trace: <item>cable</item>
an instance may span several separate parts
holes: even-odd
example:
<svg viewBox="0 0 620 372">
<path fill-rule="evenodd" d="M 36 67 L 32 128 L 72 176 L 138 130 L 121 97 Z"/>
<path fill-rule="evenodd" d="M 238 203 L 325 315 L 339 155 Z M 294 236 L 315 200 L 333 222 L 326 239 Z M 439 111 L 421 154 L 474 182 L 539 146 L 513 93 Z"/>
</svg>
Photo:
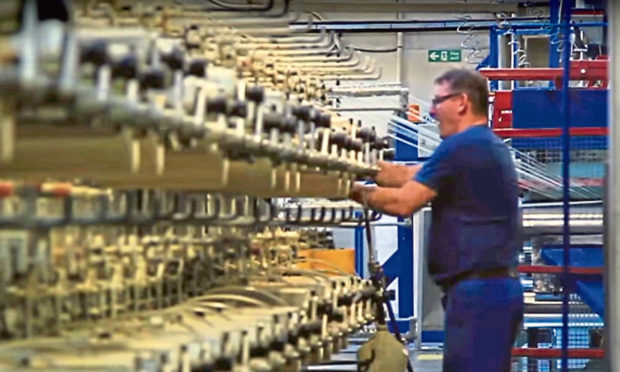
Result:
<svg viewBox="0 0 620 372">
<path fill-rule="evenodd" d="M 465 35 L 465 37 L 461 43 L 461 48 L 470 51 L 465 58 L 465 62 L 469 64 L 480 64 L 484 58 L 481 54 L 483 49 L 488 49 L 481 47 L 480 35 L 473 29 L 475 28 L 470 14 L 464 12 L 459 14 L 455 14 L 456 18 L 462 22 L 456 27 L 456 32 L 461 35 Z M 467 0 L 462 1 L 452 1 L 456 3 L 466 3 Z"/>
<path fill-rule="evenodd" d="M 316 12 L 312 11 L 304 11 L 304 13 L 309 14 L 316 18 L 316 19 L 320 21 L 324 21 L 324 19 L 321 15 Z"/>
<path fill-rule="evenodd" d="M 496 16 L 499 21 L 499 28 L 504 28 L 508 29 L 504 35 L 504 36 L 511 37 L 507 44 L 510 46 L 511 54 L 511 60 L 514 61 L 516 60 L 515 64 L 517 68 L 532 67 L 528 60 L 527 52 L 522 46 L 521 42 L 520 37 L 513 28 L 512 21 L 512 15 L 505 12 L 501 12 L 496 14 Z"/>
<path fill-rule="evenodd" d="M 258 6 L 242 6 L 238 4 L 233 4 L 220 0 L 206 0 L 210 3 L 219 7 L 218 9 L 208 9 L 208 11 L 222 11 L 237 12 L 266 11 L 273 9 L 274 4 L 274 0 L 267 0 L 267 2 Z"/>
<path fill-rule="evenodd" d="M 350 45 L 349 46 L 349 47 L 357 51 L 371 53 L 391 53 L 395 52 L 400 48 L 396 47 L 385 49 L 371 49 L 358 47 Z"/>
<path fill-rule="evenodd" d="M 385 313 L 383 307 L 384 304 L 387 309 L 389 320 L 392 326 L 395 337 L 399 342 L 405 345 L 405 342 L 399 330 L 395 315 L 390 300 L 386 297 L 387 287 L 386 278 L 382 268 L 375 259 L 375 253 L 374 249 L 369 216 L 369 209 L 365 193 L 362 193 L 362 199 L 364 210 L 364 220 L 369 256 L 369 260 L 368 264 L 372 282 L 381 292 L 381 296 L 380 303 L 377 310 L 377 317 L 379 324 L 385 324 Z M 407 358 L 407 372 L 413 372 L 413 369 L 410 358 Z"/>
</svg>

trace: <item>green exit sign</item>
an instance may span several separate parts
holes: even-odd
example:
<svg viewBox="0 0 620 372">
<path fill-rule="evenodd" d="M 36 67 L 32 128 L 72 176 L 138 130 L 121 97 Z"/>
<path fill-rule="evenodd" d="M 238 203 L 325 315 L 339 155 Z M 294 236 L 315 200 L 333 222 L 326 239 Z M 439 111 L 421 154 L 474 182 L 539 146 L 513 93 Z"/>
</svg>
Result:
<svg viewBox="0 0 620 372">
<path fill-rule="evenodd" d="M 428 62 L 461 62 L 461 50 L 457 49 L 443 49 L 441 50 L 428 50 Z"/>
</svg>

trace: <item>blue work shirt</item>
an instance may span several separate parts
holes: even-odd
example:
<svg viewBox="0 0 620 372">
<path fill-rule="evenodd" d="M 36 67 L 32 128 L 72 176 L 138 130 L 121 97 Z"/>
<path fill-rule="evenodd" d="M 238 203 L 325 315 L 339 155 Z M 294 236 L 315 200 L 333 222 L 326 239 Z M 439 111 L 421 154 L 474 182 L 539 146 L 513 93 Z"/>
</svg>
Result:
<svg viewBox="0 0 620 372">
<path fill-rule="evenodd" d="M 458 275 L 474 271 L 516 267 L 518 252 L 521 247 L 521 227 L 518 209 L 518 186 L 515 168 L 509 149 L 492 131 L 487 125 L 475 125 L 460 133 L 450 136 L 443 141 L 415 176 L 415 180 L 435 190 L 439 195 L 432 201 L 432 217 L 430 229 L 427 255 L 430 274 L 439 285 L 445 286 Z"/>
</svg>

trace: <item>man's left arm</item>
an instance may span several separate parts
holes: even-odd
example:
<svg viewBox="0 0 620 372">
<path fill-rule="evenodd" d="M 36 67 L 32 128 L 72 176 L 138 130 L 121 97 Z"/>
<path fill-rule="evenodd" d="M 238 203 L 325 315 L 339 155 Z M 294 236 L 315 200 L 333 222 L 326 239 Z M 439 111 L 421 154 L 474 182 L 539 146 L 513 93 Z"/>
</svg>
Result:
<svg viewBox="0 0 620 372">
<path fill-rule="evenodd" d="M 398 216 L 407 217 L 419 210 L 437 196 L 437 192 L 431 188 L 415 180 L 410 180 L 400 187 L 396 188 L 392 188 L 369 186 L 365 186 L 357 184 L 353 187 L 351 198 L 363 205 L 365 204 L 374 209 L 381 211 L 386 214 Z"/>
</svg>

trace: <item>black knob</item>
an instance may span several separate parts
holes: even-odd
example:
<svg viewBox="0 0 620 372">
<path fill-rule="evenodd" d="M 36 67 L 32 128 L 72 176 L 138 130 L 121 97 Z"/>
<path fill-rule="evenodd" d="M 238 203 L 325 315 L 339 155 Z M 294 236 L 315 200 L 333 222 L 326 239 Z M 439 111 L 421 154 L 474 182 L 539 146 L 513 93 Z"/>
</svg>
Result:
<svg viewBox="0 0 620 372">
<path fill-rule="evenodd" d="M 190 75 L 200 77 L 205 77 L 206 75 L 206 70 L 208 63 L 206 59 L 200 58 L 197 58 L 190 60 L 187 67 L 187 74 Z"/>
<path fill-rule="evenodd" d="M 352 137 L 347 135 L 346 134 L 345 139 L 343 146 L 346 150 L 353 150 L 354 148 L 353 143 L 353 139 L 351 138 Z"/>
<path fill-rule="evenodd" d="M 374 142 L 371 143 L 371 147 L 372 149 L 381 150 L 383 149 L 383 141 L 384 140 L 375 138 Z"/>
<path fill-rule="evenodd" d="M 116 61 L 112 61 L 111 66 L 111 74 L 113 78 L 118 78 L 133 79 L 138 76 L 138 61 L 136 55 L 127 55 Z"/>
<path fill-rule="evenodd" d="M 87 45 L 82 47 L 80 53 L 80 61 L 83 63 L 92 63 L 98 66 L 102 65 L 108 62 L 108 58 L 107 45 L 105 41 L 97 40 Z"/>
<path fill-rule="evenodd" d="M 395 150 L 393 149 L 387 149 L 383 151 L 383 159 L 386 160 L 394 160 L 395 158 Z"/>
<path fill-rule="evenodd" d="M 243 101 L 235 101 L 232 105 L 229 110 L 229 115 L 231 116 L 235 116 L 244 118 L 247 117 L 247 102 Z"/>
<path fill-rule="evenodd" d="M 338 298 L 338 306 L 351 306 L 353 303 L 353 296 L 349 295 L 343 295 Z"/>
<path fill-rule="evenodd" d="M 276 351 L 284 351 L 284 349 L 286 344 L 284 342 L 277 340 L 273 341 L 272 341 L 270 345 L 270 348 Z"/>
<path fill-rule="evenodd" d="M 334 308 L 333 304 L 329 303 L 323 303 L 318 306 L 317 307 L 317 315 L 321 316 L 324 315 L 329 315 L 333 313 L 334 309 Z"/>
<path fill-rule="evenodd" d="M 207 113 L 211 113 L 211 112 L 219 114 L 226 114 L 227 110 L 226 99 L 225 97 L 213 97 L 215 98 L 207 99 L 206 105 Z"/>
<path fill-rule="evenodd" d="M 297 132 L 298 124 L 297 120 L 296 118 L 292 116 L 287 116 L 289 117 L 286 117 L 280 130 L 284 133 L 288 133 L 292 135 L 293 135 Z"/>
<path fill-rule="evenodd" d="M 341 311 L 336 311 L 333 316 L 333 320 L 336 322 L 343 322 L 345 317 L 344 318 L 344 313 Z"/>
<path fill-rule="evenodd" d="M 181 49 L 174 48 L 170 53 L 161 54 L 161 61 L 165 64 L 172 70 L 182 70 L 184 63 L 185 54 Z"/>
<path fill-rule="evenodd" d="M 264 87 L 255 85 L 256 86 L 247 86 L 246 89 L 246 97 L 247 99 L 256 103 L 261 103 L 264 99 L 265 92 Z"/>
<path fill-rule="evenodd" d="M 388 138 L 383 137 L 383 138 L 376 137 L 376 133 L 375 135 L 375 138 L 373 144 L 372 142 L 371 147 L 377 150 L 381 150 L 389 148 L 389 142 Z"/>
<path fill-rule="evenodd" d="M 331 143 L 336 145 L 340 147 L 344 147 L 346 143 L 347 137 L 345 133 L 339 132 L 337 133 L 331 133 L 329 138 L 330 142 Z"/>
<path fill-rule="evenodd" d="M 322 141 L 318 140 L 314 141 L 314 149 L 318 151 L 321 151 L 322 147 Z"/>
<path fill-rule="evenodd" d="M 366 127 L 367 128 L 361 128 L 358 132 L 358 136 L 365 142 L 371 142 L 371 138 L 374 137 L 373 133 L 371 129 Z"/>
<path fill-rule="evenodd" d="M 331 115 L 326 113 L 320 113 L 316 116 L 315 120 L 316 126 L 320 128 L 330 128 L 331 124 Z"/>
<path fill-rule="evenodd" d="M 313 111 L 312 106 L 304 105 L 300 106 L 297 106 L 293 108 L 293 115 L 297 116 L 300 119 L 304 121 L 309 121 L 311 120 L 313 115 Z"/>
<path fill-rule="evenodd" d="M 352 144 L 351 149 L 355 151 L 362 151 L 363 147 L 363 143 L 362 140 L 358 139 L 354 139 L 352 142 Z"/>
<path fill-rule="evenodd" d="M 263 127 L 267 130 L 275 129 L 279 129 L 283 127 L 284 126 L 284 122 L 285 120 L 283 115 L 279 113 L 264 113 L 263 116 Z"/>
<path fill-rule="evenodd" d="M 142 89 L 163 89 L 165 86 L 165 74 L 163 70 L 159 69 L 152 68 L 145 71 L 139 76 L 139 84 Z"/>
</svg>

